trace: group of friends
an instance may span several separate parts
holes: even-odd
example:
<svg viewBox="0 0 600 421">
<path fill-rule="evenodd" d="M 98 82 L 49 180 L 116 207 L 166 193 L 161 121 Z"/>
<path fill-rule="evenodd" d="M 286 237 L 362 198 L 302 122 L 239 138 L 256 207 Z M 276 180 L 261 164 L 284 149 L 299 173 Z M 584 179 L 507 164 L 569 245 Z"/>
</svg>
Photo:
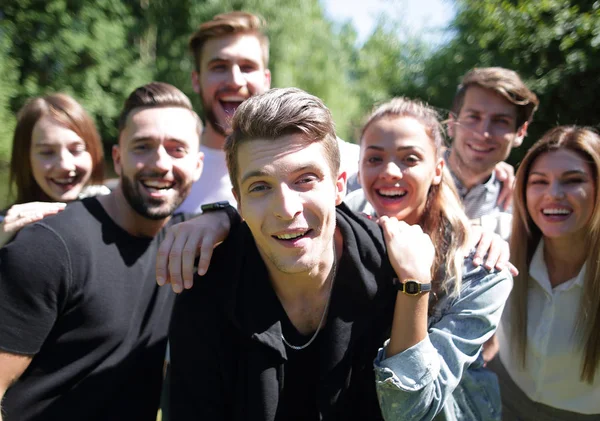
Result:
<svg viewBox="0 0 600 421">
<path fill-rule="evenodd" d="M 134 90 L 126 100 L 118 120 L 118 142 L 111 151 L 118 182 L 111 190 L 104 187 L 103 147 L 93 121 L 77 101 L 61 93 L 32 99 L 18 112 L 10 171 L 16 202 L 4 212 L 0 240 L 0 421 L 67 420 L 155 420 L 162 396 L 162 420 L 598 420 L 600 415 L 600 213 L 597 209 L 600 174 L 600 136 L 590 128 L 563 125 L 547 132 L 527 151 L 514 176 L 505 161 L 513 147 L 521 146 L 539 103 L 536 96 L 513 70 L 479 67 L 464 75 L 446 121 L 425 102 L 397 97 L 376 106 L 363 125 L 358 147 L 338 138 L 330 111 L 320 99 L 296 88 L 270 89 L 269 44 L 262 19 L 247 12 L 230 12 L 202 24 L 189 40 L 195 66 L 191 79 L 206 116 L 204 125 L 183 92 L 168 84 L 154 81 Z M 444 130 L 453 141 L 446 147 Z"/>
</svg>

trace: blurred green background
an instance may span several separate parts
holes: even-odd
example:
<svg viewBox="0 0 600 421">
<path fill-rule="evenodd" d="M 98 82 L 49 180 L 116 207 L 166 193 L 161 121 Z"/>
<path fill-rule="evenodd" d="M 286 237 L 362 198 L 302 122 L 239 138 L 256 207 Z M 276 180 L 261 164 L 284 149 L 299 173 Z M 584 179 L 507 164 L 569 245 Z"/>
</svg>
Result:
<svg viewBox="0 0 600 421">
<path fill-rule="evenodd" d="M 448 108 L 461 75 L 474 66 L 504 66 L 518 71 L 540 97 L 541 104 L 524 146 L 515 150 L 510 162 L 515 164 L 529 145 L 549 128 L 557 124 L 597 125 L 597 94 L 600 82 L 600 1 L 576 0 L 454 0 L 455 15 L 446 31 L 445 43 L 433 46 L 423 36 L 407 35 L 401 17 L 381 16 L 371 35 L 363 42 L 357 42 L 357 32 L 350 22 L 338 23 L 328 18 L 319 0 L 76 0 L 3 0 L 0 4 L 0 172 L 0 208 L 10 203 L 6 175 L 14 126 L 14 114 L 29 97 L 59 91 L 66 92 L 78 99 L 95 118 L 108 151 L 116 136 L 115 120 L 123 100 L 132 89 L 151 80 L 168 81 L 186 92 L 201 110 L 189 82 L 192 60 L 187 50 L 187 40 L 198 24 L 221 12 L 233 10 L 244 10 L 261 14 L 268 22 L 271 41 L 271 66 L 274 87 L 297 86 L 323 98 L 332 111 L 340 137 L 356 142 L 356 131 L 373 104 L 398 95 L 420 98 L 443 110 Z"/>
</svg>

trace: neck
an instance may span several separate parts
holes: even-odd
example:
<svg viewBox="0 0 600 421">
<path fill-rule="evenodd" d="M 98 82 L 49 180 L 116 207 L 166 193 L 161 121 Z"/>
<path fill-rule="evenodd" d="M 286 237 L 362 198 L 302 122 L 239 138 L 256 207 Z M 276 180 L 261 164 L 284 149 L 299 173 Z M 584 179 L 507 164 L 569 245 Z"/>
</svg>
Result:
<svg viewBox="0 0 600 421">
<path fill-rule="evenodd" d="M 578 246 L 574 247 L 574 244 L 582 244 L 582 241 L 574 242 L 569 239 L 558 239 L 544 238 L 544 260 L 547 267 L 551 285 L 555 287 L 577 276 L 585 262 L 587 257 L 587 252 L 586 247 Z"/>
<path fill-rule="evenodd" d="M 493 172 L 478 172 L 474 171 L 468 167 L 468 163 L 464 162 L 458 154 L 452 149 L 450 149 L 449 161 L 448 164 L 452 172 L 460 181 L 463 186 L 468 190 L 488 180 L 492 173 Z"/>
<path fill-rule="evenodd" d="M 202 134 L 201 142 L 204 146 L 215 149 L 223 149 L 225 142 L 225 137 L 214 129 L 211 123 L 207 123 L 205 128 Z"/>
<path fill-rule="evenodd" d="M 171 217 L 159 220 L 153 220 L 143 217 L 133 210 L 125 198 L 122 192 L 120 183 L 115 190 L 108 195 L 97 197 L 100 203 L 113 221 L 132 236 L 141 237 L 147 237 L 151 238 L 157 235 L 159 231 L 163 228 Z"/>
</svg>

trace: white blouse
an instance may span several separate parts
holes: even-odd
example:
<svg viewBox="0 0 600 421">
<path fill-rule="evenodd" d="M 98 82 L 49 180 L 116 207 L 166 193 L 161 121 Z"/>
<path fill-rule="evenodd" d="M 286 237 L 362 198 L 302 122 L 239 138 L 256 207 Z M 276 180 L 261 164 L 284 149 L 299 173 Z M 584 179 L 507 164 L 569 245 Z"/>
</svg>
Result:
<svg viewBox="0 0 600 421">
<path fill-rule="evenodd" d="M 550 282 L 543 254 L 544 243 L 542 239 L 537 247 L 529 269 L 530 285 L 528 292 L 528 324 L 527 329 L 528 339 L 526 352 L 527 364 L 524 370 L 511 347 L 510 324 L 511 304 L 507 303 L 498 333 L 501 360 L 512 379 L 531 400 L 559 409 L 586 414 L 600 414 L 600 369 L 597 369 L 593 385 L 580 380 L 583 353 L 578 339 L 575 334 L 579 305 L 582 296 L 586 266 L 584 265 L 577 276 L 553 289 Z"/>
</svg>

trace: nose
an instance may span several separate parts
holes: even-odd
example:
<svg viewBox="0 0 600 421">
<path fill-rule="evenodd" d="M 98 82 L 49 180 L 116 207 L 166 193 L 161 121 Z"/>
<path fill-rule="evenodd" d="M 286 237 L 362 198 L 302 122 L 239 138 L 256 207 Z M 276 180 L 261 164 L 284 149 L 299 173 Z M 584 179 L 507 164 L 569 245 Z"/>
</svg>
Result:
<svg viewBox="0 0 600 421">
<path fill-rule="evenodd" d="M 559 199 L 564 198 L 565 194 L 563 187 L 558 181 L 554 181 L 550 184 L 549 189 L 549 193 L 552 198 L 554 198 Z"/>
<path fill-rule="evenodd" d="M 172 161 L 171 157 L 163 145 L 160 145 L 156 150 L 156 152 L 151 159 L 153 159 L 152 166 L 157 170 L 161 172 L 169 172 L 172 168 Z"/>
<path fill-rule="evenodd" d="M 389 161 L 383 168 L 379 176 L 383 179 L 388 180 L 394 180 L 402 178 L 402 169 L 393 161 Z"/>
<path fill-rule="evenodd" d="M 59 166 L 62 170 L 70 172 L 75 171 L 76 168 L 75 161 L 73 154 L 67 149 L 63 149 L 60 156 Z"/>
<path fill-rule="evenodd" d="M 301 199 L 298 192 L 291 189 L 285 184 L 282 184 L 279 190 L 279 194 L 273 194 L 273 199 L 270 204 L 276 217 L 283 220 L 292 220 L 301 213 L 303 208 Z"/>
<path fill-rule="evenodd" d="M 482 118 L 476 128 L 477 134 L 478 134 L 485 138 L 489 138 L 491 133 L 491 120 L 488 118 Z"/>
<path fill-rule="evenodd" d="M 231 68 L 230 72 L 228 72 L 228 78 L 227 82 L 230 86 L 234 87 L 238 87 L 238 88 L 244 85 L 245 85 L 245 78 L 243 73 L 238 65 L 233 65 Z"/>
</svg>

